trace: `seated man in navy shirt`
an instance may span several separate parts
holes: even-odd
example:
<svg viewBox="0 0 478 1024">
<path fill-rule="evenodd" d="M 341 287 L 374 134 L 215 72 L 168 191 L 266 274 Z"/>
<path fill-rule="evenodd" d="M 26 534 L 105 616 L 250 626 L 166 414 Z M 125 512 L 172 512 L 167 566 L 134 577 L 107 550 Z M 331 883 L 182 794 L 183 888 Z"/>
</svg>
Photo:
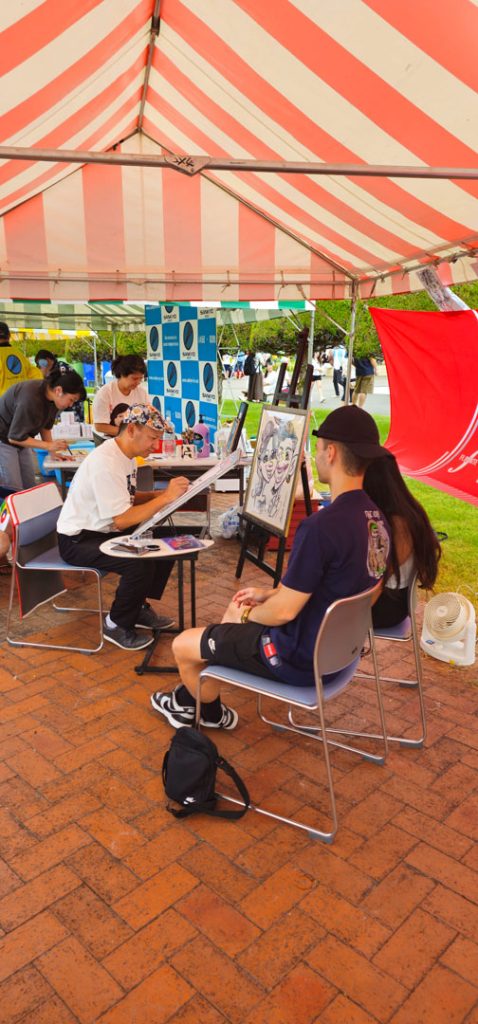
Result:
<svg viewBox="0 0 478 1024">
<path fill-rule="evenodd" d="M 313 652 L 319 626 L 328 607 L 336 600 L 356 594 L 372 587 L 386 575 L 390 548 L 390 531 L 383 514 L 362 488 L 364 472 L 371 460 L 387 455 L 387 451 L 380 446 L 377 425 L 369 414 L 354 405 L 334 410 L 315 433 L 317 437 L 316 464 L 320 481 L 330 485 L 332 504 L 302 521 L 295 537 L 287 569 L 277 589 L 246 588 L 237 592 L 227 609 L 221 624 L 186 630 L 173 641 L 173 649 L 182 683 L 171 693 L 155 692 L 151 698 L 152 706 L 175 727 L 194 724 L 195 702 L 199 674 L 206 663 L 219 664 L 298 686 L 314 685 Z M 238 720 L 237 712 L 221 703 L 217 682 L 207 679 L 202 686 L 201 725 L 215 728 L 234 729 Z"/>
</svg>

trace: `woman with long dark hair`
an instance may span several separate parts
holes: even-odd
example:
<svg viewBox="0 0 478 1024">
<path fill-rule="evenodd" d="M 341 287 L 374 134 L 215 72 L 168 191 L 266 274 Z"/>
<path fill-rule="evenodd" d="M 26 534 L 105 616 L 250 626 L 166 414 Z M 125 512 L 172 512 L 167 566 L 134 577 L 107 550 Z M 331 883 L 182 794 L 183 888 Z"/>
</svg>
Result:
<svg viewBox="0 0 478 1024">
<path fill-rule="evenodd" d="M 0 398 L 0 484 L 12 492 L 35 486 L 35 461 L 33 455 L 34 448 L 51 452 L 64 450 L 68 447 L 67 440 L 52 439 L 52 428 L 58 413 L 70 410 L 77 401 L 85 401 L 86 394 L 82 378 L 73 370 L 62 374 L 58 369 L 42 380 L 23 381 L 10 387 Z"/>
<path fill-rule="evenodd" d="M 112 411 L 118 406 L 125 404 L 129 407 L 137 405 L 148 405 L 149 400 L 147 391 L 143 384 L 146 373 L 146 365 L 141 356 L 134 355 L 118 356 L 113 360 L 111 369 L 115 379 L 101 387 L 96 394 L 93 401 L 93 423 L 96 431 L 109 436 L 117 436 L 125 413 L 121 412 L 115 416 L 113 424 L 111 420 Z"/>
<path fill-rule="evenodd" d="M 372 610 L 373 625 L 381 628 L 396 625 L 404 619 L 408 612 L 408 587 L 416 571 L 420 586 L 425 589 L 431 589 L 436 580 L 441 552 L 441 547 L 425 510 L 408 489 L 398 467 L 395 457 L 390 453 L 386 457 L 372 461 L 366 470 L 363 487 L 387 518 L 392 531 L 391 568 L 382 593 Z"/>
</svg>

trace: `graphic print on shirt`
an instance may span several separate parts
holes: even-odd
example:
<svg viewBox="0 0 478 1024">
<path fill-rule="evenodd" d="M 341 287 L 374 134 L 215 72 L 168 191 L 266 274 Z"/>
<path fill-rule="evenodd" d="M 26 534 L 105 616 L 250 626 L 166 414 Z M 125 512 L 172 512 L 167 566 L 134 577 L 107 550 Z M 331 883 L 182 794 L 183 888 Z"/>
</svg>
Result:
<svg viewBox="0 0 478 1024">
<path fill-rule="evenodd" d="M 136 482 L 137 474 L 136 469 L 131 473 L 127 475 L 127 488 L 130 496 L 131 502 L 132 505 L 134 503 L 134 499 L 136 492 Z"/>
<path fill-rule="evenodd" d="M 387 531 L 378 511 L 369 511 L 365 513 L 368 523 L 368 538 L 367 569 L 370 576 L 378 580 L 382 578 L 386 573 L 390 547 L 390 541 Z"/>
</svg>

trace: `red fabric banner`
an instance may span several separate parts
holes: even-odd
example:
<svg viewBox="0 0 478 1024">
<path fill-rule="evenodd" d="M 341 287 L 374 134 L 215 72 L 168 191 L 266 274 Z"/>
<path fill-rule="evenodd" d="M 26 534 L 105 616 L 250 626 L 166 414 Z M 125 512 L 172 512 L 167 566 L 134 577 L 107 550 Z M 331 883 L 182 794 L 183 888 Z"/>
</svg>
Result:
<svg viewBox="0 0 478 1024">
<path fill-rule="evenodd" d="M 385 358 L 390 389 L 391 411 L 391 427 L 386 444 L 396 457 L 403 472 L 478 506 L 478 319 L 473 311 L 441 312 L 420 312 L 370 308 Z"/>
</svg>

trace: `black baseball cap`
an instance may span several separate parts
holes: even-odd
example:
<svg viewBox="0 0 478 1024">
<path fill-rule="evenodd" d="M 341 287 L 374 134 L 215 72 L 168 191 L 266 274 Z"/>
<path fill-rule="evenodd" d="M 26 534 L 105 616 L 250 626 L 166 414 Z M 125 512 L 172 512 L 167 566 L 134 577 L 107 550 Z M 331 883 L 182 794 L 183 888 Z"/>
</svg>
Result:
<svg viewBox="0 0 478 1024">
<path fill-rule="evenodd" d="M 383 457 L 389 454 L 388 450 L 379 444 L 379 432 L 376 424 L 372 416 L 364 410 L 354 405 L 338 408 L 329 414 L 318 429 L 312 431 L 313 435 L 327 440 L 340 442 L 347 446 L 352 452 L 360 457 L 372 459 Z"/>
</svg>

